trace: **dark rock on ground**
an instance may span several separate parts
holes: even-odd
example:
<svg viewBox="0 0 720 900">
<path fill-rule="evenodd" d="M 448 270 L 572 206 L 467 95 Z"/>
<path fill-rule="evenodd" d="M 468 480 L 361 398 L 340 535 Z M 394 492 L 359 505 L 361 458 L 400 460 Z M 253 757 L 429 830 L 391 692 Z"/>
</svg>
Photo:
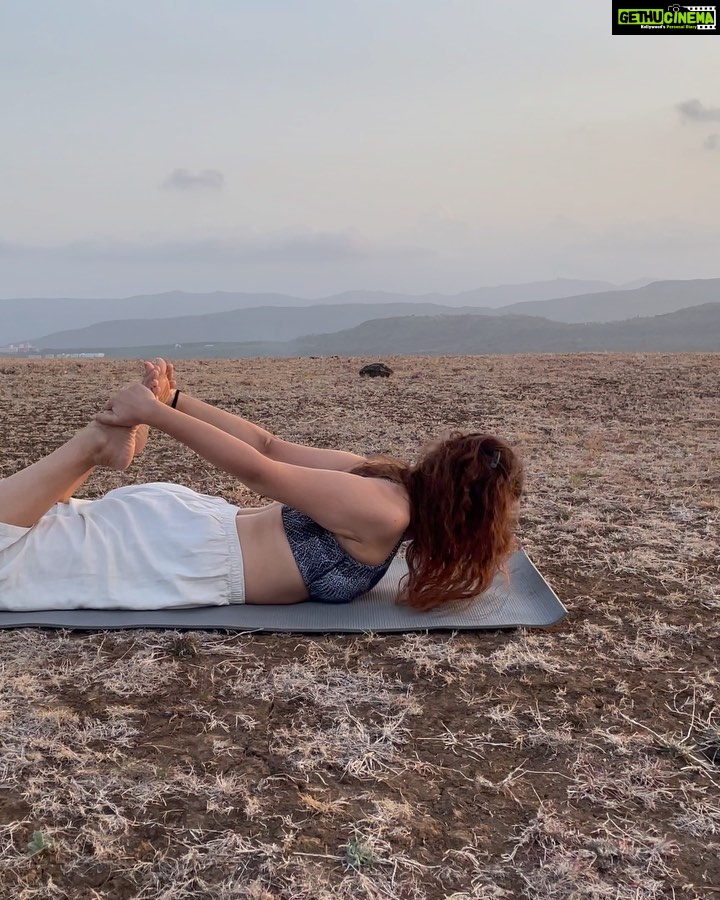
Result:
<svg viewBox="0 0 720 900">
<path fill-rule="evenodd" d="M 382 363 L 373 363 L 365 366 L 359 372 L 360 376 L 379 377 L 389 377 L 394 371 Z"/>
</svg>

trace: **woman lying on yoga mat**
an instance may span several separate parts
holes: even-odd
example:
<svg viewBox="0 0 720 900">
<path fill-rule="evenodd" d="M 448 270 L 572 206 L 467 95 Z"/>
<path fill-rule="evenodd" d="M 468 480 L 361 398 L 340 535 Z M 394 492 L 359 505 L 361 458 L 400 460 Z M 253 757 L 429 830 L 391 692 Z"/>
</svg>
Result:
<svg viewBox="0 0 720 900">
<path fill-rule="evenodd" d="M 404 540 L 410 541 L 406 554 L 409 574 L 398 599 L 423 611 L 453 599 L 470 598 L 484 590 L 514 546 L 513 528 L 522 487 L 522 466 L 509 445 L 493 436 L 455 431 L 427 446 L 415 465 L 383 456 L 369 459 L 347 452 L 303 446 L 282 440 L 247 420 L 215 408 L 176 390 L 172 365 L 146 363 L 145 379 L 115 394 L 94 421 L 51 455 L 0 482 L 0 609 L 97 608 L 166 608 L 234 603 L 287 604 L 309 599 L 333 603 L 349 602 L 378 583 Z M 121 487 L 96 500 L 77 500 L 71 496 L 97 465 L 124 471 L 144 445 L 147 425 L 160 429 L 274 503 L 263 507 L 243 509 L 176 484 L 158 483 Z"/>
</svg>

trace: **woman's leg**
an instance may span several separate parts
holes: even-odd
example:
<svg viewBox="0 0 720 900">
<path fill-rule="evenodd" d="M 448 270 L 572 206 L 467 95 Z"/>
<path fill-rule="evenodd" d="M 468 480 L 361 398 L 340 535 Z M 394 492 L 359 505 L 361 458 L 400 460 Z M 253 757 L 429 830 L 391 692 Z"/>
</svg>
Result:
<svg viewBox="0 0 720 900">
<path fill-rule="evenodd" d="M 94 471 L 94 466 L 83 473 L 57 498 L 56 502 L 61 502 L 66 503 L 73 497 L 75 492 L 83 485 Z M 141 455 L 145 448 L 147 442 L 149 429 L 147 425 L 141 425 L 136 428 L 134 457 Z"/>
<path fill-rule="evenodd" d="M 77 490 L 87 481 L 94 471 L 94 467 L 87 470 L 83 473 L 66 489 L 60 495 L 55 502 L 67 503 L 74 495 Z"/>
<path fill-rule="evenodd" d="M 105 426 L 93 421 L 61 447 L 48 456 L 25 469 L 0 481 L 0 522 L 23 527 L 31 527 L 56 503 L 84 481 L 97 464 L 120 471 L 127 468 L 134 456 L 136 429 Z"/>
</svg>

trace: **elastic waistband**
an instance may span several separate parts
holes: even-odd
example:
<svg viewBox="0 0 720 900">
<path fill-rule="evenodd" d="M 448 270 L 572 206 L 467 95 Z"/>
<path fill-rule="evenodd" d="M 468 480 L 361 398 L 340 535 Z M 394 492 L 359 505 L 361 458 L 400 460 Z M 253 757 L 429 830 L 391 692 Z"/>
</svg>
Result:
<svg viewBox="0 0 720 900">
<path fill-rule="evenodd" d="M 236 519 L 239 507 L 229 504 L 223 515 L 223 526 L 228 543 L 230 595 L 229 603 L 245 604 L 245 585 L 243 556 L 236 523 Z"/>
</svg>

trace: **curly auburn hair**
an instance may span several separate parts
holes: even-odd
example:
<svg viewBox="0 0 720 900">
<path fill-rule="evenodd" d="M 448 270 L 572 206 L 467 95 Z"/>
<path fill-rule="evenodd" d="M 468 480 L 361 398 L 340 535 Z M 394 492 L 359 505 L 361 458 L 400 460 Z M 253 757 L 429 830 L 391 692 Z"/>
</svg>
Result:
<svg viewBox="0 0 720 900">
<path fill-rule="evenodd" d="M 409 571 L 397 602 L 425 611 L 451 601 L 471 599 L 486 589 L 517 545 L 514 536 L 518 502 L 522 494 L 524 477 L 522 461 L 506 442 L 492 435 L 455 430 L 426 446 L 420 458 L 414 465 L 386 456 L 375 457 L 351 470 L 357 475 L 389 478 L 405 487 L 410 502 L 410 524 L 406 534 L 411 543 L 405 552 Z"/>
</svg>

